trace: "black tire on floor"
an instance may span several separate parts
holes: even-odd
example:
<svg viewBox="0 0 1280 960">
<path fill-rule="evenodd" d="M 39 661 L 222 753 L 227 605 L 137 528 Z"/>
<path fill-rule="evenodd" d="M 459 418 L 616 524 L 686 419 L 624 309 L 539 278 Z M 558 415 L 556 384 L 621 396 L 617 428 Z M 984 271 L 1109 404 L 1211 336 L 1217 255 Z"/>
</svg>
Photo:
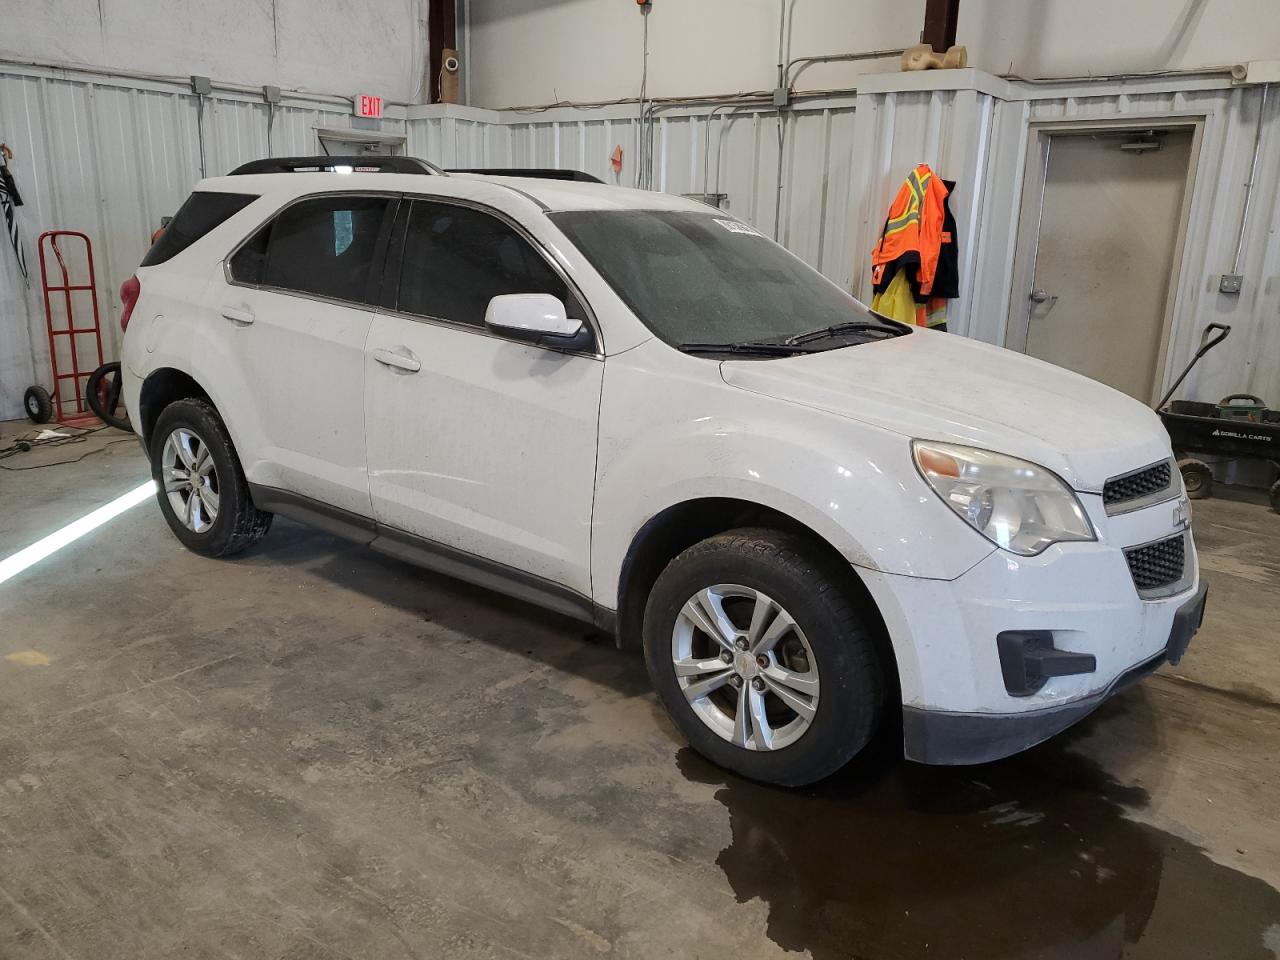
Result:
<svg viewBox="0 0 1280 960">
<path fill-rule="evenodd" d="M 1177 462 L 1179 467 L 1188 498 L 1194 500 L 1207 499 L 1212 496 L 1214 481 L 1212 473 L 1208 465 L 1201 461 L 1193 459 L 1185 459 Z"/>
<path fill-rule="evenodd" d="M 121 406 L 121 364 L 117 361 L 104 364 L 95 370 L 90 376 L 86 384 L 86 400 L 93 413 L 107 425 L 125 431 L 130 431 L 131 427 L 127 412 Z"/>
<path fill-rule="evenodd" d="M 1269 491 L 1269 498 L 1271 507 L 1275 512 L 1280 513 L 1280 480 L 1277 480 L 1271 487 Z"/>
<path fill-rule="evenodd" d="M 801 786 L 822 779 L 844 766 L 870 741 L 882 712 L 885 673 L 864 616 L 842 577 L 848 572 L 816 558 L 818 553 L 800 536 L 771 529 L 751 528 L 731 531 L 702 541 L 676 557 L 660 575 L 648 598 L 643 625 L 644 652 L 649 674 L 663 704 L 691 746 L 716 764 L 752 779 L 787 786 Z M 682 691 L 673 662 L 673 632 L 684 604 L 702 589 L 719 584 L 735 584 L 763 592 L 787 610 L 810 643 L 820 683 L 817 710 L 807 730 L 788 746 L 772 750 L 753 750 L 735 745 L 711 729 L 696 713 Z"/>
<path fill-rule="evenodd" d="M 241 465 L 225 426 L 212 405 L 203 400 L 187 399 L 174 402 L 162 410 L 153 432 L 150 451 L 153 477 L 157 485 L 157 498 L 164 517 L 177 538 L 193 552 L 210 557 L 229 556 L 242 551 L 259 541 L 269 530 L 274 515 L 257 509 L 253 504 Z M 218 505 L 216 517 L 208 530 L 199 532 L 188 528 L 177 514 L 166 493 L 162 471 L 162 453 L 169 436 L 184 428 L 195 434 L 209 448 L 218 481 Z"/>
<path fill-rule="evenodd" d="M 29 419 L 33 422 L 39 424 L 47 423 L 52 419 L 54 410 L 51 395 L 42 386 L 34 385 L 27 388 L 24 394 L 24 409 Z"/>
</svg>

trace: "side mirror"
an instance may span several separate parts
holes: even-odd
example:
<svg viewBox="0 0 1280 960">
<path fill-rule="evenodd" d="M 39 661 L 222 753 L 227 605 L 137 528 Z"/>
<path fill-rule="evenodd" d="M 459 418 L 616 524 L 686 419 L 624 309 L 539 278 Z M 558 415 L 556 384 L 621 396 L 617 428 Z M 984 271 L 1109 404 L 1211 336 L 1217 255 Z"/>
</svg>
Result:
<svg viewBox="0 0 1280 960">
<path fill-rule="evenodd" d="M 485 321 L 487 327 L 506 337 L 557 349 L 580 350 L 589 347 L 593 341 L 590 328 L 580 320 L 568 319 L 564 304 L 556 297 L 545 294 L 511 294 L 493 297 L 487 308 Z"/>
</svg>

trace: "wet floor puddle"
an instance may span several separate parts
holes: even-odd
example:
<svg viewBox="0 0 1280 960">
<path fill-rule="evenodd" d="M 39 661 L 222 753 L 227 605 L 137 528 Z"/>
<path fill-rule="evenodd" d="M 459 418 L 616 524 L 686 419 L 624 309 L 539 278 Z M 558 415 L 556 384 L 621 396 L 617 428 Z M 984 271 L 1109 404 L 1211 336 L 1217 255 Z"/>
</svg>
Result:
<svg viewBox="0 0 1280 960">
<path fill-rule="evenodd" d="M 680 768 L 689 779 L 718 786 L 715 796 L 730 815 L 732 840 L 716 859 L 740 903 L 758 899 L 768 905 L 767 936 L 787 951 L 809 951 L 815 960 L 914 960 L 923 956 L 960 960 L 1119 958 L 1273 960 L 1280 955 L 1280 894 L 1264 882 L 1213 862 L 1194 844 L 1124 817 L 1123 808 L 1145 805 L 1145 792 L 1113 781 L 1087 759 L 1049 745 L 1021 757 L 977 768 L 929 768 L 885 759 L 803 792 L 773 789 L 730 777 L 686 748 L 679 755 Z"/>
</svg>

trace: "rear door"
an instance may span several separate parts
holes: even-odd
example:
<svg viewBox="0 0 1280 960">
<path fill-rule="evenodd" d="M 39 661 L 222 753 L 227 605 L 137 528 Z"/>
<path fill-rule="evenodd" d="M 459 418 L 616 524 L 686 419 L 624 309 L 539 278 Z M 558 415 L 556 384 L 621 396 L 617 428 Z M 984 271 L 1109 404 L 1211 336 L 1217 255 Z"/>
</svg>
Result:
<svg viewBox="0 0 1280 960">
<path fill-rule="evenodd" d="M 572 355 L 502 338 L 484 327 L 485 310 L 492 296 L 515 293 L 547 293 L 564 300 L 569 316 L 591 323 L 582 300 L 546 255 L 515 223 L 492 209 L 438 198 L 405 202 L 397 232 L 391 269 L 399 281 L 371 325 L 366 361 L 366 429 L 371 490 L 376 521 L 447 550 L 478 557 L 590 597 L 590 532 L 600 394 L 604 363 L 592 350 Z"/>
<path fill-rule="evenodd" d="M 398 199 L 394 194 L 324 194 L 301 199 L 282 209 L 238 249 L 228 261 L 228 284 L 220 289 L 214 313 L 225 323 L 245 394 L 234 401 L 255 427 L 244 467 L 251 483 L 320 502 L 366 517 L 371 514 L 364 441 L 364 351 L 383 270 L 383 262 Z"/>
</svg>

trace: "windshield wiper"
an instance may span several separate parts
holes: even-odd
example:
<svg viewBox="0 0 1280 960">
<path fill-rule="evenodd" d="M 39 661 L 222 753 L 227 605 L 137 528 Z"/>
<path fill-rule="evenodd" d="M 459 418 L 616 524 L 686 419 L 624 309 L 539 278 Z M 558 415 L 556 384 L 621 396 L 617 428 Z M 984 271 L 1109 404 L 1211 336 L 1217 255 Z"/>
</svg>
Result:
<svg viewBox="0 0 1280 960">
<path fill-rule="evenodd" d="M 793 336 L 782 342 L 788 345 L 800 345 L 850 334 L 861 333 L 874 333 L 882 335 L 882 339 L 905 335 L 909 328 L 887 321 L 877 320 L 875 321 L 858 321 L 839 324 L 818 330 Z"/>
<path fill-rule="evenodd" d="M 773 342 L 745 341 L 747 342 L 713 343 L 682 343 L 678 348 L 683 352 L 693 354 L 735 354 L 779 357 L 814 352 L 799 344 L 787 342 Z"/>
</svg>

